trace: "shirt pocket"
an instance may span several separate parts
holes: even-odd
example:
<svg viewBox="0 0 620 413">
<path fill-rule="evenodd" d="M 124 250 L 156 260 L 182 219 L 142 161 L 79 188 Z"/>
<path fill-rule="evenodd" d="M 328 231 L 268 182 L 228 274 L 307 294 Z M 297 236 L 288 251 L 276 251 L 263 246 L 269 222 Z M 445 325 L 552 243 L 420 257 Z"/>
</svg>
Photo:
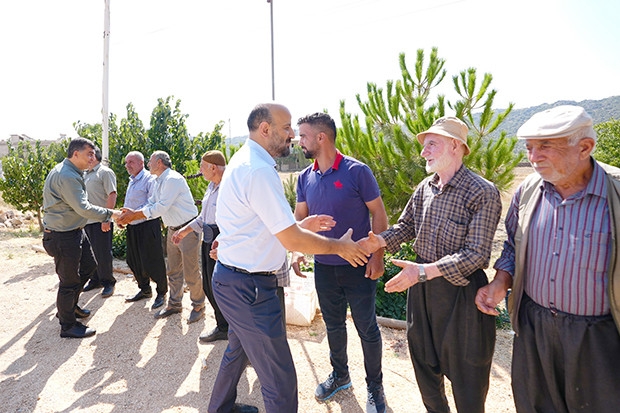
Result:
<svg viewBox="0 0 620 413">
<path fill-rule="evenodd" d="M 445 223 L 444 231 L 440 232 L 441 244 L 445 254 L 452 254 L 461 249 L 465 245 L 465 241 L 468 233 L 468 225 L 465 223 L 459 223 L 449 219 Z"/>
<path fill-rule="evenodd" d="M 596 232 L 587 232 L 581 237 L 575 240 L 574 246 L 573 257 L 574 261 L 579 262 L 579 268 L 598 273 L 606 270 L 610 247 L 609 243 L 610 233 Z"/>
</svg>

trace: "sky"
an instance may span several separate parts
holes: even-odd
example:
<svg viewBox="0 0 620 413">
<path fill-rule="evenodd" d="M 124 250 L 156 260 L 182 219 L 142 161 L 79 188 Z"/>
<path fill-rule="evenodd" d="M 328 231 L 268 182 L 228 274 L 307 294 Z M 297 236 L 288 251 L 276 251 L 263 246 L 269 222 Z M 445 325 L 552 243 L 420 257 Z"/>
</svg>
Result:
<svg viewBox="0 0 620 413">
<path fill-rule="evenodd" d="M 493 75 L 492 87 L 497 90 L 495 108 L 505 108 L 510 101 L 518 108 L 565 100 L 599 99 L 620 95 L 620 3 L 616 0 L 522 0 L 515 2 L 499 0 L 274 0 L 271 5 L 265 0 L 110 0 L 109 89 L 109 111 L 120 119 L 126 116 L 126 106 L 131 102 L 147 128 L 158 98 L 170 96 L 181 100 L 181 112 L 188 114 L 187 125 L 191 135 L 211 131 L 219 121 L 224 121 L 223 134 L 233 137 L 247 135 L 246 116 L 257 103 L 272 101 L 271 13 L 273 9 L 275 100 L 289 107 L 294 123 L 301 116 L 326 109 L 339 123 L 339 101 L 344 100 L 348 112 L 359 113 L 355 94 L 365 95 L 367 81 L 384 87 L 388 79 L 400 79 L 399 53 L 405 53 L 409 69 L 413 68 L 417 50 L 438 47 L 439 57 L 445 59 L 448 77 L 437 91 L 456 101 L 451 77 L 470 67 L 476 67 L 480 77 L 487 72 Z M 104 0 L 22 0 L 0 2 L 0 141 L 20 133 L 43 140 L 75 135 L 74 122 L 101 123 L 102 111 Z"/>
</svg>

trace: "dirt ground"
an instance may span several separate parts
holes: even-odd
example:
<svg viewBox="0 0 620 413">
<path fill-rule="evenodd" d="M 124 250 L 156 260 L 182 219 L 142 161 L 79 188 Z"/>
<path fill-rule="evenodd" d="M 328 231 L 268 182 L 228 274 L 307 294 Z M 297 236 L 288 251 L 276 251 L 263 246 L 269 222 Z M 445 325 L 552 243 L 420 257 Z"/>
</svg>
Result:
<svg viewBox="0 0 620 413">
<path fill-rule="evenodd" d="M 127 304 L 124 300 L 138 291 L 136 282 L 124 273 L 126 266 L 123 261 L 115 261 L 116 292 L 111 298 L 103 299 L 99 290 L 83 293 L 79 304 L 93 313 L 86 323 L 97 330 L 96 336 L 81 340 L 60 338 L 55 305 L 58 282 L 51 257 L 40 251 L 40 234 L 3 229 L 0 233 L 0 302 L 4 302 L 4 321 L 0 325 L 0 412 L 206 412 L 213 384 L 227 342 L 200 344 L 198 336 L 216 325 L 208 306 L 206 319 L 191 325 L 186 322 L 191 306 L 186 293 L 183 313 L 160 320 L 154 319 L 150 300 Z M 310 327 L 288 326 L 288 338 L 297 370 L 300 412 L 365 413 L 366 395 L 361 347 L 351 320 L 348 320 L 350 369 L 353 389 L 340 392 L 328 403 L 318 403 L 313 396 L 317 384 L 325 379 L 331 370 L 324 324 L 319 314 Z M 424 412 L 407 349 L 405 331 L 382 327 L 384 384 L 389 412 Z M 514 412 L 510 380 L 512 332 L 498 331 L 486 410 L 491 413 Z M 239 382 L 238 401 L 255 405 L 264 413 L 259 381 L 251 366 Z M 496 249 L 502 246 L 503 223 L 497 233 Z"/>
</svg>

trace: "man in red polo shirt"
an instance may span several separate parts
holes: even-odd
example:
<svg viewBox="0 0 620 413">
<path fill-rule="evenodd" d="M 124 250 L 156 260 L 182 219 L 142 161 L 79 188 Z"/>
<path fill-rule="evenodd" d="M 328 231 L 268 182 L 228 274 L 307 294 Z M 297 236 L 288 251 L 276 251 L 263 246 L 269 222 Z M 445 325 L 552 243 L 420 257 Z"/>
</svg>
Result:
<svg viewBox="0 0 620 413">
<path fill-rule="evenodd" d="M 341 154 L 335 147 L 336 129 L 333 119 L 327 113 L 315 113 L 298 120 L 300 144 L 306 158 L 315 158 L 314 163 L 300 173 L 298 180 L 295 218 L 300 221 L 309 215 L 324 214 L 334 217 L 336 224 L 332 229 L 321 234 L 331 238 L 340 238 L 349 228 L 353 229 L 352 239 L 357 240 L 366 236 L 369 230 L 382 232 L 387 229 L 388 220 L 377 183 L 369 167 L 353 158 Z M 319 384 L 314 395 L 318 401 L 328 400 L 339 391 L 351 387 L 348 369 L 346 320 L 348 304 L 362 344 L 368 394 L 367 413 L 385 412 L 386 406 L 382 383 L 382 341 L 375 314 L 376 280 L 383 274 L 383 250 L 372 256 L 367 265 L 354 267 L 337 255 L 315 255 L 315 282 L 321 310 L 326 327 L 333 370 L 325 382 Z"/>
</svg>

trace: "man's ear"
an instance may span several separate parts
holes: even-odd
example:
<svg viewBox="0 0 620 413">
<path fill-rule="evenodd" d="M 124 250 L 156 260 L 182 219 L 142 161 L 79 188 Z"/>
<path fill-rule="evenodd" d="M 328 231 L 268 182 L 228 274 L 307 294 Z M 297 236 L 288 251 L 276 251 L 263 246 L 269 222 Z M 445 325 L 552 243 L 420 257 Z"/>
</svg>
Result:
<svg viewBox="0 0 620 413">
<path fill-rule="evenodd" d="M 264 136 L 268 136 L 269 134 L 270 125 L 268 122 L 264 121 L 260 123 L 258 129 L 261 135 Z"/>
<path fill-rule="evenodd" d="M 578 144 L 578 145 L 580 149 L 580 157 L 583 159 L 589 158 L 595 146 L 595 140 L 591 138 L 587 137 L 582 139 L 581 139 Z"/>
</svg>

